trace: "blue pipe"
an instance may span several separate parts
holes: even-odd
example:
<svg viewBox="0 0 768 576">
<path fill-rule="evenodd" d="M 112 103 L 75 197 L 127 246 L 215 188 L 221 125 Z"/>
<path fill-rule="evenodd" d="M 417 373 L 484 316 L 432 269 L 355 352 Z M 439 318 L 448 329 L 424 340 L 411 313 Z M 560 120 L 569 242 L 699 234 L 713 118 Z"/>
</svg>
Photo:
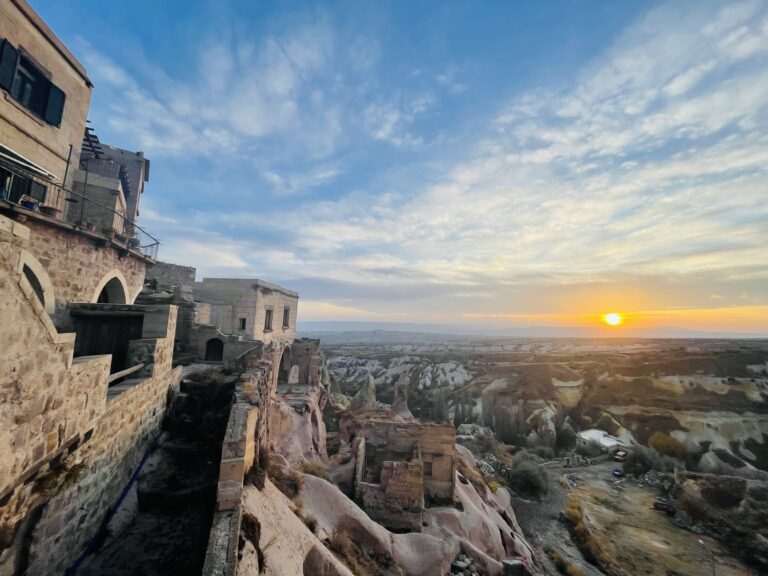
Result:
<svg viewBox="0 0 768 576">
<path fill-rule="evenodd" d="M 114 516 L 117 512 L 127 496 L 131 488 L 138 478 L 141 471 L 147 460 L 158 444 L 163 432 L 161 431 L 155 436 L 150 445 L 145 452 L 138 466 L 132 475 L 128 483 L 124 488 L 117 501 L 110 509 L 95 535 L 91 539 L 83 552 L 65 573 L 66 576 L 74 576 L 86 558 L 92 554 L 96 548 L 96 544 L 106 532 L 109 524 Z"/>
</svg>

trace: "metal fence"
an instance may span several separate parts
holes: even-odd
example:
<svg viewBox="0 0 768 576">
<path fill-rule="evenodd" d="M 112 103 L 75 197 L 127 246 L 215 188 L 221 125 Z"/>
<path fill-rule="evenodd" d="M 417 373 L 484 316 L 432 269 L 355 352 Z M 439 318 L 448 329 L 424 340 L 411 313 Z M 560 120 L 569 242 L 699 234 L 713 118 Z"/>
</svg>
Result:
<svg viewBox="0 0 768 576">
<path fill-rule="evenodd" d="M 44 180 L 32 174 L 22 172 L 6 163 L 0 162 L 0 180 L 0 199 L 45 216 L 66 222 L 84 230 L 102 235 L 119 244 L 123 244 L 127 249 L 136 250 L 153 259 L 157 258 L 159 241 L 145 230 L 121 213 L 118 206 L 112 207 L 60 186 Z"/>
</svg>

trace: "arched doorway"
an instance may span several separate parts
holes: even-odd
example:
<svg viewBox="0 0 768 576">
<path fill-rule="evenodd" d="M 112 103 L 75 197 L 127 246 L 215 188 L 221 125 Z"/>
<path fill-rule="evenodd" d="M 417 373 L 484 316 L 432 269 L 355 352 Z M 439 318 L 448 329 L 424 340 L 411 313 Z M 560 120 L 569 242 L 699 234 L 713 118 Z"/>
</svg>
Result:
<svg viewBox="0 0 768 576">
<path fill-rule="evenodd" d="M 222 340 L 218 338 L 211 338 L 206 342 L 205 353 L 205 361 L 223 361 L 223 348 L 224 344 Z"/>
<path fill-rule="evenodd" d="M 112 277 L 104 286 L 99 293 L 97 300 L 97 303 L 106 304 L 125 304 L 127 300 L 124 287 L 120 280 L 116 277 Z"/>
<path fill-rule="evenodd" d="M 277 385 L 287 384 L 291 366 L 291 352 L 290 347 L 286 346 L 283 351 L 278 365 L 277 376 Z"/>
</svg>

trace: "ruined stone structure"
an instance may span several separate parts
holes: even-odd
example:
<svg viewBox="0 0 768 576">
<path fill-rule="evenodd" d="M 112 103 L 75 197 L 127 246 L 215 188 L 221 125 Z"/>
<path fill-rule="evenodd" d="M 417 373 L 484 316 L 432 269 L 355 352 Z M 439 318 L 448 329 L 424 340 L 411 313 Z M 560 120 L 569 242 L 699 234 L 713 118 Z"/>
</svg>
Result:
<svg viewBox="0 0 768 576">
<path fill-rule="evenodd" d="M 345 431 L 354 437 L 357 444 L 355 472 L 355 497 L 369 516 L 388 528 L 401 530 L 420 531 L 425 498 L 438 502 L 451 501 L 453 497 L 455 460 L 455 429 L 450 426 L 412 422 L 396 422 L 389 418 L 378 416 L 367 418 L 363 416 L 359 421 L 346 423 L 343 427 Z"/>
</svg>

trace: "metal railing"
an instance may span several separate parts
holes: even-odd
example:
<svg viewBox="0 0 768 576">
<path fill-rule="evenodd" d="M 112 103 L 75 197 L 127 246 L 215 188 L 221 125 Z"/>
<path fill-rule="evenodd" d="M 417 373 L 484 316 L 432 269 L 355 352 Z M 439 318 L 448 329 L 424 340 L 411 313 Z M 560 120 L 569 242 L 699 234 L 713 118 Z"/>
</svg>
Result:
<svg viewBox="0 0 768 576">
<path fill-rule="evenodd" d="M 23 208 L 70 224 L 84 230 L 102 235 L 132 250 L 138 251 L 149 258 L 156 259 L 160 241 L 154 237 L 118 210 L 80 194 L 26 172 L 22 172 L 5 162 L 0 162 L 0 171 L 10 175 L 5 183 L 0 177 L 0 199 L 17 205 Z"/>
</svg>

